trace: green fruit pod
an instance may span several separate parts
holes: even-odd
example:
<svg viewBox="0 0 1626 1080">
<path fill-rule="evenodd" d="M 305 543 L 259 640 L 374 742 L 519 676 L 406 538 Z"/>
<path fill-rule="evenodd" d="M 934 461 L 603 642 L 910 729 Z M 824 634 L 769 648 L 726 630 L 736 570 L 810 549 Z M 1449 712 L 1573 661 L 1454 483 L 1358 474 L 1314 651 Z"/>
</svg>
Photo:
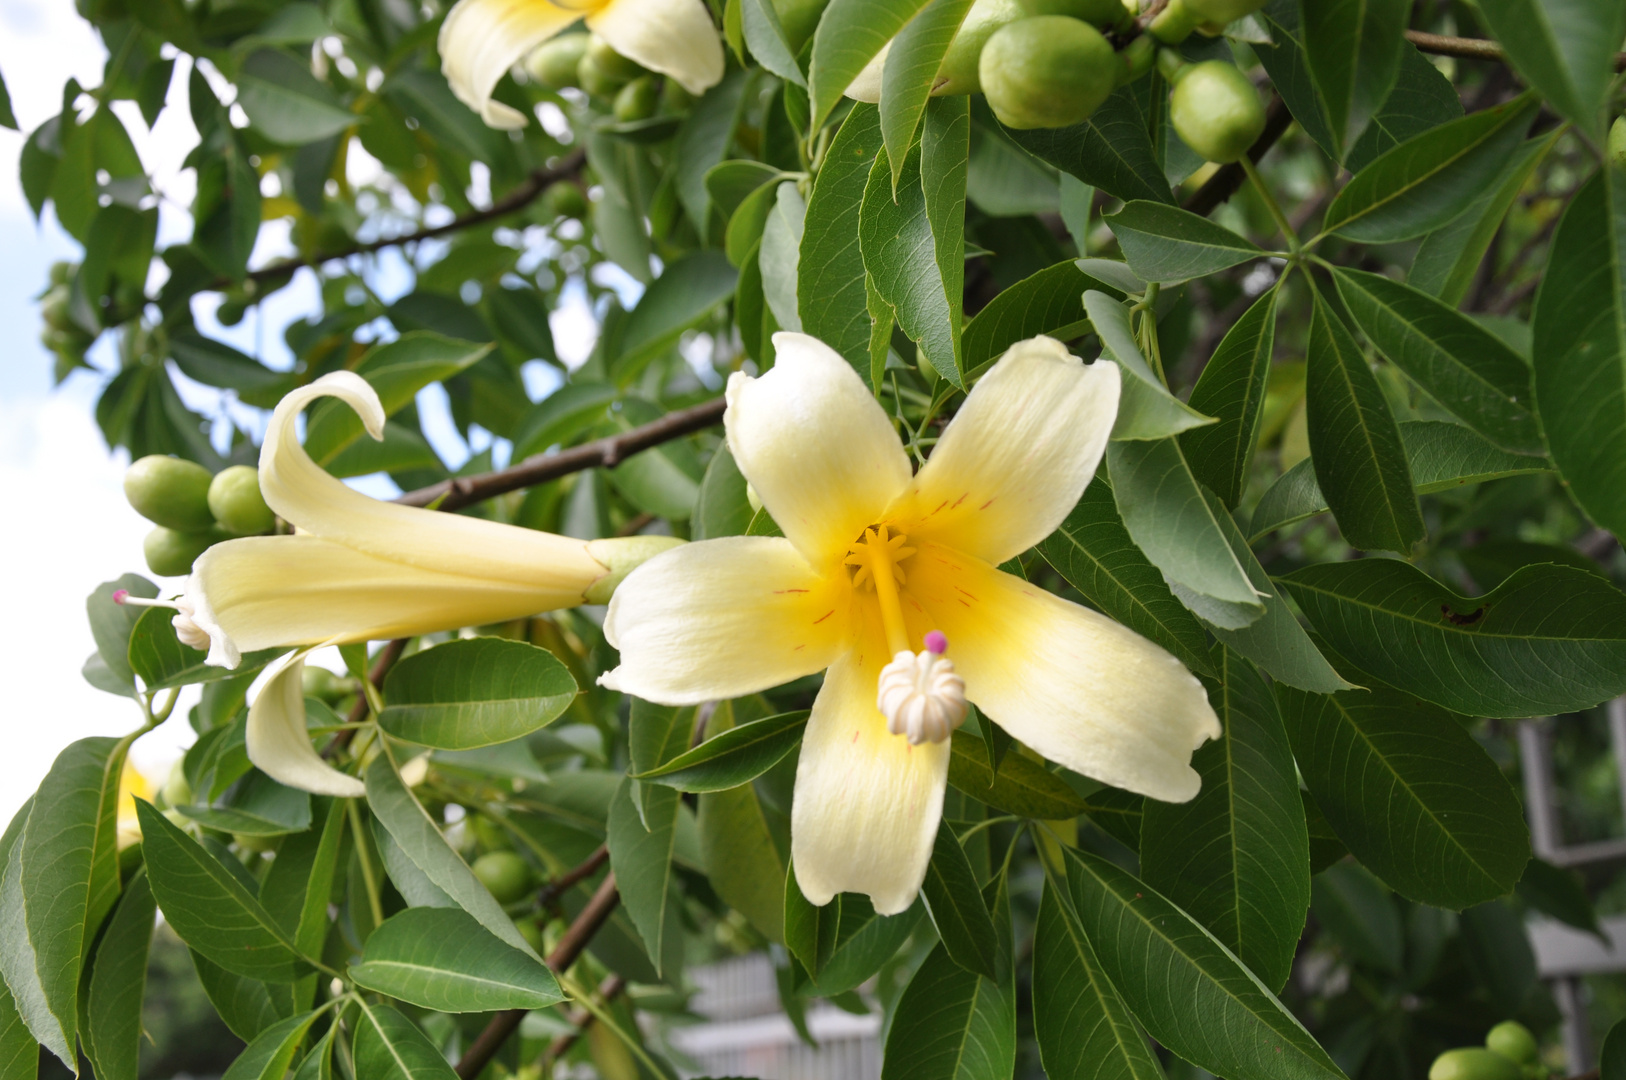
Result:
<svg viewBox="0 0 1626 1080">
<path fill-rule="evenodd" d="M 589 52 L 581 58 L 577 70 L 579 87 L 592 97 L 608 99 L 613 99 L 627 80 L 614 77 L 604 71 Z"/>
<path fill-rule="evenodd" d="M 525 71 L 543 87 L 555 90 L 580 86 L 579 65 L 588 48 L 588 35 L 578 33 L 563 35 L 549 40 L 531 52 L 524 61 Z"/>
<path fill-rule="evenodd" d="M 645 73 L 645 69 L 635 61 L 618 52 L 604 39 L 595 34 L 590 36 L 585 55 L 605 74 L 620 83 L 625 83 Z"/>
<path fill-rule="evenodd" d="M 979 78 L 989 104 L 1001 123 L 1013 129 L 1058 128 L 1081 123 L 1103 103 L 1116 86 L 1120 63 L 1113 49 L 1099 31 L 1083 21 L 1065 16 L 1038 16 L 1012 22 L 995 32 L 984 45 L 979 62 Z"/>
<path fill-rule="evenodd" d="M 519 901 L 529 893 L 533 884 L 533 875 L 530 865 L 519 855 L 511 851 L 495 851 L 480 856 L 471 866 L 473 873 L 499 903 L 505 905 Z"/>
<path fill-rule="evenodd" d="M 979 65 L 981 54 L 989 38 L 1003 27 L 1033 14 L 1021 0 L 975 0 L 950 45 L 939 68 L 933 93 L 939 96 L 954 96 L 981 92 Z"/>
<path fill-rule="evenodd" d="M 181 532 L 159 525 L 149 532 L 143 542 L 144 557 L 151 572 L 163 577 L 181 577 L 189 574 L 196 559 L 214 543 L 223 538 L 218 531 Z"/>
<path fill-rule="evenodd" d="M 1487 1034 L 1485 1041 L 1486 1048 L 1521 1065 L 1528 1066 L 1536 1064 L 1540 1057 L 1540 1048 L 1534 1036 L 1528 1028 L 1516 1021 L 1508 1020 L 1494 1026 Z"/>
<path fill-rule="evenodd" d="M 1265 114 L 1256 89 L 1234 64 L 1221 60 L 1210 60 L 1181 69 L 1170 97 L 1170 118 L 1175 131 L 1190 148 L 1209 162 L 1229 163 L 1240 159 L 1259 137 L 1265 125 Z"/>
<path fill-rule="evenodd" d="M 160 526 L 183 532 L 198 532 L 213 526 L 214 518 L 209 506 L 209 489 L 213 478 L 207 469 L 196 463 L 162 455 L 150 455 L 135 461 L 125 475 L 123 483 L 127 500 L 138 513 Z"/>
<path fill-rule="evenodd" d="M 613 115 L 618 122 L 629 123 L 648 119 L 654 115 L 658 103 L 659 87 L 653 76 L 645 75 L 632 80 L 618 92 L 613 103 Z"/>
<path fill-rule="evenodd" d="M 558 181 L 548 187 L 544 192 L 542 197 L 545 205 L 555 216 L 580 219 L 585 218 L 589 210 L 589 206 L 586 196 L 578 185 L 569 181 Z"/>
<path fill-rule="evenodd" d="M 1030 15 L 1061 15 L 1079 19 L 1103 29 L 1123 29 L 1132 21 L 1133 15 L 1121 0 L 1022 0 Z"/>
<path fill-rule="evenodd" d="M 1607 155 L 1609 162 L 1617 168 L 1626 170 L 1626 115 L 1615 119 L 1609 131 L 1607 143 Z"/>
<path fill-rule="evenodd" d="M 221 527 L 236 536 L 260 535 L 270 532 L 275 524 L 275 516 L 264 500 L 258 480 L 257 468 L 245 465 L 227 467 L 213 478 L 208 491 L 207 500 L 209 509 Z"/>
<path fill-rule="evenodd" d="M 1522 1071 L 1518 1064 L 1500 1054 L 1481 1047 L 1467 1047 L 1447 1051 L 1436 1058 L 1429 1070 L 1428 1080 L 1523 1080 Z"/>
</svg>

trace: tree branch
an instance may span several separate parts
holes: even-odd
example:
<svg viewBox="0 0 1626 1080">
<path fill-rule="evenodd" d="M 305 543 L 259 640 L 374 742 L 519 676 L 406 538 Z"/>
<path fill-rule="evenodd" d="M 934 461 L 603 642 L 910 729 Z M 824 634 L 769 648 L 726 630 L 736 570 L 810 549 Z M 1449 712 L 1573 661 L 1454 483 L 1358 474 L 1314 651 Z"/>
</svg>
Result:
<svg viewBox="0 0 1626 1080">
<path fill-rule="evenodd" d="M 369 680 L 376 687 L 381 687 L 386 676 L 400 657 L 407 643 L 407 638 L 390 640 L 380 652 L 368 676 Z M 351 725 L 357 725 L 366 720 L 369 709 L 368 695 L 363 690 L 347 715 L 346 722 Z M 321 753 L 324 758 L 329 757 L 348 744 L 357 732 L 354 726 L 339 732 Z"/>
<path fill-rule="evenodd" d="M 279 261 L 248 273 L 243 281 L 258 283 L 288 275 L 301 268 L 434 238 L 491 222 L 524 208 L 541 195 L 551 184 L 578 175 L 585 161 L 585 150 L 579 147 L 552 166 L 533 170 L 526 180 L 484 209 L 472 212 L 439 226 L 425 228 L 406 235 L 385 238 L 307 257 L 302 256 Z M 221 278 L 210 284 L 212 289 L 223 289 L 235 283 L 231 278 Z"/>
<path fill-rule="evenodd" d="M 543 886 L 539 893 L 538 904 L 544 908 L 550 905 L 577 883 L 591 876 L 599 869 L 608 858 L 607 844 L 602 844 L 579 865 L 563 873 Z"/>
<path fill-rule="evenodd" d="M 1184 209 L 1205 217 L 1239 190 L 1247 175 L 1239 163 L 1230 163 L 1217 170 L 1187 201 Z M 1284 101 L 1277 95 L 1271 102 L 1267 110 L 1264 130 L 1248 152 L 1249 159 L 1256 164 L 1269 151 L 1291 125 L 1293 118 Z"/>
<path fill-rule="evenodd" d="M 1422 52 L 1464 58 L 1506 62 L 1505 51 L 1499 43 L 1486 39 L 1457 37 L 1407 29 L 1404 37 Z M 1616 72 L 1626 71 L 1626 53 L 1617 53 L 1614 59 L 1613 67 Z"/>
<path fill-rule="evenodd" d="M 614 872 L 610 871 L 590 900 L 546 959 L 547 966 L 556 973 L 563 973 L 571 966 L 592 938 L 608 919 L 619 901 Z M 455 1073 L 463 1080 L 470 1080 L 481 1072 L 508 1038 L 518 1027 L 529 1009 L 510 1009 L 495 1014 L 455 1066 Z"/>
<path fill-rule="evenodd" d="M 613 468 L 629 456 L 670 440 L 714 425 L 721 420 L 727 404 L 724 398 L 718 398 L 667 415 L 641 427 L 554 453 L 534 456 L 510 468 L 468 477 L 454 478 L 401 495 L 394 501 L 408 505 L 451 511 L 497 496 L 590 468 Z"/>
</svg>

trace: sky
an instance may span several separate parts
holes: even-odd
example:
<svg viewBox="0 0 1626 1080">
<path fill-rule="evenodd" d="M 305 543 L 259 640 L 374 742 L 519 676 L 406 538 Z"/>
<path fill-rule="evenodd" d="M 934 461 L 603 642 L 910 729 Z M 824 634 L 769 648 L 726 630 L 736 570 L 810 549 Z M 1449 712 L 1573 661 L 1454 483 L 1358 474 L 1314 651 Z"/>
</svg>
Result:
<svg viewBox="0 0 1626 1080">
<path fill-rule="evenodd" d="M 126 734 L 142 721 L 135 703 L 92 689 L 79 672 L 94 647 L 85 615 L 84 598 L 99 584 L 131 571 L 147 574 L 140 544 L 151 525 L 128 507 L 120 486 L 129 455 L 108 450 L 93 420 L 93 407 L 106 375 L 79 371 L 58 388 L 51 387 L 52 357 L 39 342 L 40 321 L 36 301 L 54 261 L 79 256 L 77 247 L 47 213 L 36 223 L 17 182 L 17 159 L 26 133 L 58 111 L 63 83 L 72 76 L 89 88 L 99 84 L 105 55 L 99 40 L 66 0 L 0 0 L 0 66 L 22 134 L 0 128 L 0 317 L 0 487 L 8 509 L 0 518 L 0 565 L 11 572 L 2 585 L 10 616 L 0 621 L 0 681 L 6 692 L 4 753 L 0 753 L 0 826 L 36 787 L 61 749 L 79 737 Z M 160 245 L 187 239 L 191 220 L 169 204 L 187 205 L 195 188 L 192 174 L 179 166 L 196 138 L 185 103 L 185 70 L 176 70 L 170 102 L 150 133 L 131 103 L 116 104 L 161 197 Z M 319 292 L 308 271 L 233 329 L 221 327 L 212 317 L 218 298 L 202 298 L 194 307 L 200 329 L 280 366 L 290 359 L 276 354 L 284 325 L 315 310 Z M 169 721 L 136 744 L 131 761 L 159 783 L 194 735 L 184 716 L 196 696 L 195 689 L 184 695 Z M 568 360 L 585 360 L 597 328 L 582 293 L 551 315 L 560 353 Z M 419 398 L 428 438 L 454 468 L 471 453 L 451 424 L 443 395 L 436 386 Z M 188 403 L 208 415 L 234 407 L 207 388 L 181 386 Z M 385 264 L 381 288 L 398 294 L 411 286 L 409 267 Z M 268 227 L 254 256 L 257 263 L 279 255 L 280 235 Z M 364 478 L 356 485 L 374 495 L 394 494 L 386 478 Z M 526 370 L 536 397 L 558 382 L 542 371 Z M 91 358 L 109 364 L 108 341 Z M 353 169 L 368 169 L 365 155 L 353 153 Z M 178 590 L 178 579 L 159 583 Z"/>
</svg>

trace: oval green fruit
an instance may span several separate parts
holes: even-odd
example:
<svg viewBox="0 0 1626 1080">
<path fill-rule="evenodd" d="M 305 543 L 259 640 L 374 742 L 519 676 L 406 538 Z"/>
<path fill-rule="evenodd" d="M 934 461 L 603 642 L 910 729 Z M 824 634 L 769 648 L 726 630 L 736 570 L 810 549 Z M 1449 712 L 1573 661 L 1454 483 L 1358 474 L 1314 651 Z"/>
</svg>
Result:
<svg viewBox="0 0 1626 1080">
<path fill-rule="evenodd" d="M 276 846 L 276 838 L 251 835 L 247 834 L 232 833 L 232 843 L 243 852 L 255 854 L 263 854 L 274 850 Z"/>
<path fill-rule="evenodd" d="M 245 465 L 238 465 L 225 468 L 212 479 L 207 496 L 208 506 L 216 521 L 227 531 L 238 536 L 258 535 L 270 532 L 275 524 L 275 516 L 264 500 L 259 484 L 257 468 Z"/>
<path fill-rule="evenodd" d="M 176 761 L 173 766 L 161 790 L 161 795 L 166 806 L 172 807 L 191 804 L 193 796 L 193 792 L 190 784 L 186 777 L 182 761 Z"/>
<path fill-rule="evenodd" d="M 475 814 L 470 817 L 468 826 L 480 852 L 509 851 L 513 850 L 513 844 L 508 832 L 499 822 L 483 814 Z"/>
<path fill-rule="evenodd" d="M 1487 1034 L 1485 1041 L 1486 1048 L 1521 1065 L 1532 1065 L 1538 1063 L 1540 1056 L 1539 1045 L 1530 1030 L 1517 1021 L 1509 1020 L 1496 1025 Z"/>
<path fill-rule="evenodd" d="M 145 559 L 152 573 L 166 577 L 181 577 L 189 574 L 195 561 L 206 549 L 225 536 L 214 530 L 191 532 L 183 532 L 159 526 L 151 530 L 144 539 L 143 548 Z"/>
<path fill-rule="evenodd" d="M 1018 129 L 1067 127 L 1084 121 L 1114 90 L 1119 63 L 1113 49 L 1099 31 L 1083 21 L 1065 16 L 1038 16 L 1012 22 L 996 31 L 985 44 L 979 62 L 979 78 L 989 104 L 1002 124 Z"/>
<path fill-rule="evenodd" d="M 1031 15 L 1062 15 L 1080 19 L 1100 28 L 1118 28 L 1124 26 L 1133 15 L 1120 0 L 1023 0 Z"/>
<path fill-rule="evenodd" d="M 163 455 L 149 455 L 134 462 L 125 475 L 123 483 L 127 500 L 138 513 L 160 526 L 181 531 L 201 531 L 214 525 L 214 517 L 209 508 L 208 495 L 212 477 L 208 470 L 193 462 Z"/>
<path fill-rule="evenodd" d="M 939 68 L 932 93 L 942 96 L 962 95 L 981 92 L 979 65 L 982 50 L 991 36 L 1003 27 L 1032 14 L 1021 0 L 976 0 L 951 43 Z"/>
<path fill-rule="evenodd" d="M 473 863 L 471 868 L 477 878 L 500 904 L 510 904 L 524 898 L 532 888 L 533 877 L 530 865 L 519 855 L 511 851 L 494 851 L 481 856 Z"/>
<path fill-rule="evenodd" d="M 1221 60 L 1213 60 L 1191 65 L 1182 71 L 1170 97 L 1170 118 L 1175 131 L 1186 144 L 1206 160 L 1219 163 L 1229 163 L 1238 160 L 1259 137 L 1265 125 L 1265 114 L 1256 89 L 1234 64 Z"/>
<path fill-rule="evenodd" d="M 1184 5 L 1189 12 L 1197 18 L 1198 22 L 1206 25 L 1222 27 L 1263 7 L 1266 0 L 1183 0 Z"/>
<path fill-rule="evenodd" d="M 515 920 L 516 929 L 531 948 L 540 954 L 544 948 L 544 937 L 541 929 L 534 917 L 526 917 Z"/>
<path fill-rule="evenodd" d="M 305 697 L 311 697 L 332 705 L 355 692 L 356 688 L 354 680 L 340 677 L 328 669 L 309 664 L 304 667 L 302 678 L 302 691 Z"/>
<path fill-rule="evenodd" d="M 620 90 L 614 99 L 613 114 L 617 122 L 630 123 L 648 119 L 654 115 L 658 103 L 659 87 L 653 76 L 645 75 L 635 79 Z"/>
<path fill-rule="evenodd" d="M 1617 168 L 1626 169 L 1626 116 L 1616 118 L 1609 131 L 1607 145 L 1608 159 Z"/>
<path fill-rule="evenodd" d="M 589 206 L 586 196 L 578 185 L 569 181 L 558 181 L 548 187 L 543 194 L 545 204 L 556 216 L 580 219 L 585 218 L 589 210 Z"/>
<path fill-rule="evenodd" d="M 819 21 L 830 0 L 773 0 L 772 5 L 781 25 L 787 44 L 793 54 L 799 54 L 804 46 L 813 36 Z"/>
<path fill-rule="evenodd" d="M 578 67 L 578 84 L 583 91 L 596 98 L 613 99 L 627 80 L 615 77 L 605 72 L 590 53 L 581 58 Z"/>
<path fill-rule="evenodd" d="M 68 286 L 52 285 L 41 298 L 40 302 L 42 319 L 49 328 L 67 333 L 77 329 L 71 317 L 69 309 L 70 303 L 70 290 Z"/>
<path fill-rule="evenodd" d="M 590 36 L 585 55 L 592 60 L 603 73 L 620 82 L 627 82 L 645 73 L 645 69 L 634 60 L 618 52 L 604 39 L 595 34 Z"/>
<path fill-rule="evenodd" d="M 587 34 L 576 33 L 563 35 L 549 40 L 531 52 L 524 61 L 525 71 L 542 86 L 556 90 L 580 86 L 578 67 L 587 50 L 589 38 Z"/>
<path fill-rule="evenodd" d="M 1481 1047 L 1467 1047 L 1447 1051 L 1435 1059 L 1428 1072 L 1428 1080 L 1522 1080 L 1522 1071 L 1516 1063 L 1502 1055 Z"/>
</svg>

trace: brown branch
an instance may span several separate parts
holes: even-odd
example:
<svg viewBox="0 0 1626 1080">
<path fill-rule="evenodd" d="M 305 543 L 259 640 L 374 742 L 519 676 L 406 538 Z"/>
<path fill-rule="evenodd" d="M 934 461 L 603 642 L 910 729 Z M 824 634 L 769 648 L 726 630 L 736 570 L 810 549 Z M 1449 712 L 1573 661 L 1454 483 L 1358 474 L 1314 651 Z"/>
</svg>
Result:
<svg viewBox="0 0 1626 1080">
<path fill-rule="evenodd" d="M 401 655 L 407 643 L 407 638 L 390 640 L 380 652 L 367 678 L 373 685 L 381 688 L 384 680 Z M 368 695 L 363 690 L 347 715 L 346 722 L 352 725 L 361 724 L 366 718 L 369 711 Z M 329 757 L 347 745 L 355 735 L 357 728 L 351 727 L 340 731 L 322 752 L 324 758 Z"/>
<path fill-rule="evenodd" d="M 1187 201 L 1184 208 L 1204 217 L 1225 202 L 1240 189 L 1246 175 L 1240 164 L 1232 163 L 1219 168 Z M 1267 110 L 1265 128 L 1248 152 L 1249 159 L 1256 163 L 1272 148 L 1291 124 L 1293 119 L 1284 101 L 1279 96 L 1274 98 Z"/>
<path fill-rule="evenodd" d="M 556 1061 L 571 1049 L 594 1019 L 594 1015 L 585 1008 L 577 1008 L 570 1013 L 568 1021 L 576 1027 L 574 1031 L 556 1037 L 546 1049 L 545 1058 L 549 1061 Z M 611 1003 L 625 988 L 626 982 L 621 976 L 612 974 L 600 983 L 597 994 L 605 1004 Z"/>
<path fill-rule="evenodd" d="M 534 456 L 510 468 L 474 476 L 454 478 L 402 495 L 394 501 L 408 505 L 451 511 L 497 496 L 591 468 L 612 468 L 634 454 L 670 440 L 714 425 L 721 420 L 727 403 L 719 398 L 668 415 L 641 427 L 554 453 Z"/>
<path fill-rule="evenodd" d="M 1462 58 L 1506 62 L 1505 51 L 1499 43 L 1485 39 L 1457 37 L 1407 29 L 1404 37 L 1422 52 Z M 1626 71 L 1626 53 L 1616 53 L 1613 67 L 1616 72 Z"/>
<path fill-rule="evenodd" d="M 565 872 L 546 884 L 539 892 L 538 901 L 540 906 L 547 907 L 577 883 L 590 877 L 601 867 L 608 858 L 607 845 L 602 844 L 579 865 Z"/>
<path fill-rule="evenodd" d="M 456 218 L 442 225 L 424 228 L 402 236 L 384 238 L 306 257 L 301 256 L 279 261 L 248 273 L 242 281 L 257 283 L 286 276 L 301 268 L 423 241 L 489 223 L 526 207 L 553 183 L 576 176 L 585 162 L 585 150 L 579 147 L 552 166 L 532 170 L 527 179 L 487 207 Z M 220 278 L 210 284 L 209 289 L 220 290 L 237 283 L 232 278 Z"/>
<path fill-rule="evenodd" d="M 614 872 L 610 871 L 546 960 L 547 966 L 556 973 L 563 973 L 571 966 L 592 938 L 608 919 L 619 901 Z M 479 1074 L 518 1027 L 529 1009 L 510 1009 L 495 1014 L 455 1066 L 455 1073 L 463 1080 L 469 1080 Z"/>
</svg>

